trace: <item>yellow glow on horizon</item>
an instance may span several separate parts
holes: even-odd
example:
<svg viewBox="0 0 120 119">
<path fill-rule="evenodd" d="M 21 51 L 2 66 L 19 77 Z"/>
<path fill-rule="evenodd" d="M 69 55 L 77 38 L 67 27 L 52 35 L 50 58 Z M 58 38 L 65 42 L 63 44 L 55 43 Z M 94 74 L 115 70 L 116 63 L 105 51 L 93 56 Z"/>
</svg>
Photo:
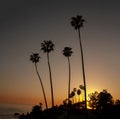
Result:
<svg viewBox="0 0 120 119">
<path fill-rule="evenodd" d="M 40 101 L 43 105 L 43 107 L 45 107 L 43 95 L 42 97 L 42 92 L 40 96 L 39 94 L 39 90 L 40 90 L 39 88 L 34 91 L 33 92 L 33 93 L 26 93 L 26 95 L 22 93 L 21 94 L 17 93 L 18 94 L 12 94 L 12 95 L 5 92 L 2 94 L 0 94 L 0 103 L 7 103 L 20 104 L 24 104 L 35 105 L 40 103 Z M 63 104 L 63 100 L 67 98 L 66 95 L 67 97 L 67 88 L 66 86 L 64 91 L 63 89 L 63 93 L 61 89 L 60 91 L 58 86 L 57 88 L 58 89 L 54 91 L 54 97 L 55 105 L 56 105 L 60 106 L 58 105 Z M 98 88 L 100 88 L 99 85 L 95 85 L 94 83 L 93 87 L 90 87 L 88 84 L 87 91 L 87 100 L 89 100 L 88 94 L 93 93 L 96 91 L 100 92 L 101 91 L 103 90 Z M 75 102 L 79 102 L 79 100 L 81 101 L 80 102 L 84 101 L 84 92 L 85 91 L 81 90 L 80 99 L 79 98 L 79 97 L 76 93 L 75 101 L 76 100 Z M 50 95 L 47 95 L 48 107 L 51 107 L 51 96 L 49 92 L 47 93 Z M 75 79 L 76 82 L 71 83 L 74 84 L 71 86 L 74 86 L 70 89 L 74 89 L 72 88 L 74 87 L 78 88 L 78 83 Z M 35 91 L 37 93 L 34 93 Z M 88 106 L 87 106 L 88 108 L 90 107 Z"/>
<path fill-rule="evenodd" d="M 1 95 L 3 96 L 0 95 L 0 103 L 12 104 L 16 104 L 29 105 L 39 105 L 40 102 L 43 104 L 43 110 L 45 107 L 44 101 L 45 100 L 41 99 L 41 102 L 38 95 L 38 97 L 24 97 L 18 96 L 20 97 L 16 96 L 9 96 L 3 95 L 5 96 Z M 59 105 L 58 106 L 63 103 L 61 101 L 61 100 L 57 99 L 59 100 L 55 100 L 55 105 Z M 51 104 L 51 98 L 48 98 L 47 103 L 48 103 L 48 107 L 49 107 L 53 106 Z"/>
</svg>

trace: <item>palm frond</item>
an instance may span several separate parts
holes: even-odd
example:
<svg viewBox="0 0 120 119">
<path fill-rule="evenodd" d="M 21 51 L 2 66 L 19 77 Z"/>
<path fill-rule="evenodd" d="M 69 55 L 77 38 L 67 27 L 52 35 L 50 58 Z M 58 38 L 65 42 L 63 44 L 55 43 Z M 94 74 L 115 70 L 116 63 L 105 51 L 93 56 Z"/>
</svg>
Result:
<svg viewBox="0 0 120 119">
<path fill-rule="evenodd" d="M 39 53 L 32 53 L 32 55 L 30 55 L 30 60 L 34 63 L 40 62 L 39 61 L 39 57 L 40 59 Z"/>
<path fill-rule="evenodd" d="M 72 17 L 71 20 L 70 24 L 71 22 L 71 24 L 75 29 L 76 30 L 81 28 L 82 26 L 83 28 L 83 23 L 86 21 L 81 17 L 83 16 L 77 15 L 76 17 Z"/>
<path fill-rule="evenodd" d="M 63 51 L 63 55 L 67 57 L 70 57 L 72 54 L 73 53 L 72 48 L 68 47 L 64 47 Z"/>
<path fill-rule="evenodd" d="M 52 41 L 48 40 L 49 41 L 43 41 L 43 43 L 41 43 L 41 50 L 46 53 L 46 52 L 49 53 L 49 52 L 54 50 L 54 43 L 53 45 Z"/>
</svg>

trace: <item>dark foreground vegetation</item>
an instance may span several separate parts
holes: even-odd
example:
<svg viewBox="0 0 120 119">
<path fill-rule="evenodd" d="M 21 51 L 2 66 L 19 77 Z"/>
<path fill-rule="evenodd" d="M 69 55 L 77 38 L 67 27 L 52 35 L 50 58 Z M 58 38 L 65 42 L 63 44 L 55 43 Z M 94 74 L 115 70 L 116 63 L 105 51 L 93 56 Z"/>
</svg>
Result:
<svg viewBox="0 0 120 119">
<path fill-rule="evenodd" d="M 21 114 L 19 117 L 19 119 L 85 119 L 86 117 L 85 104 L 84 100 L 83 102 L 78 102 L 74 103 L 71 101 L 67 102 L 63 101 L 63 104 L 59 105 L 61 106 L 56 106 L 52 108 L 47 108 L 49 109 L 42 110 L 42 104 L 33 106 L 32 111 L 26 114 Z M 88 119 L 113 119 L 120 118 L 120 100 L 116 100 L 114 101 L 111 94 L 106 91 L 108 90 L 103 90 L 102 92 L 98 93 L 97 91 L 93 93 L 89 94 L 89 99 L 88 104 L 90 107 L 90 109 L 87 109 L 87 111 Z"/>
</svg>

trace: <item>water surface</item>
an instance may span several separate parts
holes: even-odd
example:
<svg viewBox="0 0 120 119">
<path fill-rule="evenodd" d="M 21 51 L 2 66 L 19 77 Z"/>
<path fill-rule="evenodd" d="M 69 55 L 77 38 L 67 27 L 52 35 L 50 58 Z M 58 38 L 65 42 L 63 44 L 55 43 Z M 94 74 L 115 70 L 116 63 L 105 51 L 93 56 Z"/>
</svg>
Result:
<svg viewBox="0 0 120 119">
<path fill-rule="evenodd" d="M 13 104 L 6 104 L 0 103 L 0 119 L 16 119 L 19 117 L 15 116 L 14 117 L 14 113 L 15 113 L 24 114 L 22 113 L 26 114 L 26 113 L 31 111 L 32 107 L 31 105 L 27 105 Z"/>
</svg>

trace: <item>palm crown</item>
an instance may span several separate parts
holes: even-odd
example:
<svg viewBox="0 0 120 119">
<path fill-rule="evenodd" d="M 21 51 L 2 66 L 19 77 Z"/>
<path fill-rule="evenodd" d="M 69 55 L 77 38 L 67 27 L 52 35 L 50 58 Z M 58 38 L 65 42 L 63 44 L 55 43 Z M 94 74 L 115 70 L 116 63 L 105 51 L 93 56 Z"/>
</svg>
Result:
<svg viewBox="0 0 120 119">
<path fill-rule="evenodd" d="M 49 52 L 54 50 L 54 45 L 52 41 L 48 40 L 49 41 L 43 41 L 45 42 L 41 43 L 41 50 L 43 50 L 46 54 L 46 52 L 49 53 Z"/>
<path fill-rule="evenodd" d="M 78 15 L 75 17 L 73 17 L 71 18 L 72 22 L 71 20 L 71 25 L 76 29 L 74 30 L 80 29 L 78 28 L 83 27 L 83 22 L 84 22 L 86 21 L 82 18 L 83 17 Z"/>
<path fill-rule="evenodd" d="M 78 96 L 79 95 L 81 94 L 81 90 L 79 88 L 77 91 Z"/>
<path fill-rule="evenodd" d="M 72 48 L 69 47 L 65 47 L 63 51 L 63 55 L 67 57 L 70 57 L 72 53 L 73 53 Z"/>
<path fill-rule="evenodd" d="M 32 55 L 30 55 L 30 60 L 34 63 L 40 62 L 39 61 L 39 59 L 40 57 L 38 53 L 32 53 Z"/>
</svg>

